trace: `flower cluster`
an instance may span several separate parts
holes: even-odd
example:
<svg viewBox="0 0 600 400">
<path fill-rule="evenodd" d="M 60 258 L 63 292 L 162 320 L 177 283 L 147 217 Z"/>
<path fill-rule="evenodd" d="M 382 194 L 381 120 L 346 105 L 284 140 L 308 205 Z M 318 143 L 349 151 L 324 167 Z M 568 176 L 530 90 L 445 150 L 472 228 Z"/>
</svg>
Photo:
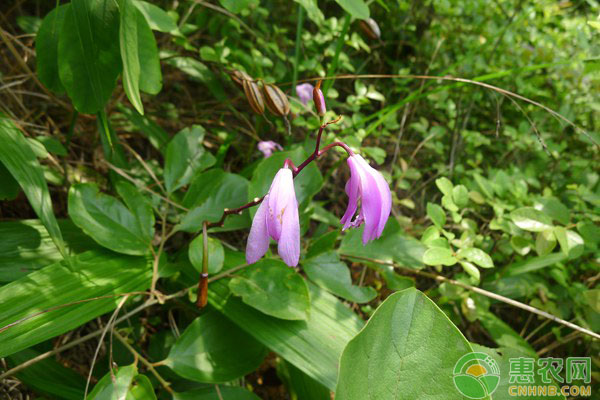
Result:
<svg viewBox="0 0 600 400">
<path fill-rule="evenodd" d="M 264 197 L 254 217 L 248 239 L 246 250 L 246 258 L 248 265 L 256 262 L 267 252 L 271 238 L 277 242 L 279 255 L 288 266 L 297 266 L 300 255 L 300 230 L 298 208 L 293 180 L 303 167 L 335 145 L 343 147 L 349 154 L 347 162 L 350 169 L 350 178 L 346 184 L 345 190 L 349 199 L 348 207 L 340 222 L 344 229 L 364 225 L 362 240 L 364 244 L 381 236 L 391 211 L 391 193 L 388 185 L 381 173 L 374 169 L 359 155 L 354 153 L 344 144 L 340 142 L 333 143 L 322 150 L 319 149 L 320 137 L 325 125 L 320 128 L 315 151 L 306 161 L 296 168 L 290 160 L 286 160 L 283 166 L 276 174 L 268 192 Z M 307 104 L 311 88 L 318 115 L 324 115 L 326 105 L 318 83 L 314 89 L 308 84 L 297 86 L 297 92 L 302 102 Z M 276 147 L 269 142 L 269 153 Z"/>
</svg>

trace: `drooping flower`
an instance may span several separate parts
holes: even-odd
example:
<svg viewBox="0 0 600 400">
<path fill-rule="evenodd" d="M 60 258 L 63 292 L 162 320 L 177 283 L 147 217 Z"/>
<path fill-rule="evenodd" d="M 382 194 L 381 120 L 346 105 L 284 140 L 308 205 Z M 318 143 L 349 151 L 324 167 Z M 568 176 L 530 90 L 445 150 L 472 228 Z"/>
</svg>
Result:
<svg viewBox="0 0 600 400">
<path fill-rule="evenodd" d="M 277 143 L 273 141 L 260 141 L 257 145 L 258 150 L 262 152 L 265 158 L 266 158 L 270 157 L 275 150 L 283 150 L 282 146 Z"/>
<path fill-rule="evenodd" d="M 269 190 L 255 214 L 248 239 L 246 250 L 246 262 L 251 264 L 259 260 L 268 250 L 270 238 L 278 242 L 278 252 L 280 256 L 287 265 L 293 267 L 298 264 L 300 251 L 300 230 L 298 212 L 298 203 L 296 199 L 292 172 L 287 166 L 278 171 Z"/>
<path fill-rule="evenodd" d="M 296 88 L 296 92 L 301 102 L 306 106 L 312 97 L 312 95 L 314 87 L 309 83 L 302 83 L 304 84 L 297 85 Z"/>
<path fill-rule="evenodd" d="M 344 225 L 344 230 L 350 227 L 357 227 L 364 223 L 365 225 L 362 240 L 364 244 L 381 236 L 391 211 L 391 193 L 388 185 L 381 173 L 373 168 L 359 155 L 353 154 L 348 158 L 347 162 L 350 168 L 351 174 L 350 180 L 346 184 L 345 190 L 349 198 L 349 203 L 346 211 L 340 222 Z M 353 220 L 355 214 L 359 205 L 360 200 L 360 210 L 358 216 Z"/>
<path fill-rule="evenodd" d="M 321 84 L 321 81 L 319 80 L 313 90 L 313 101 L 314 101 L 317 112 L 317 114 L 321 117 L 325 115 L 326 111 L 326 106 L 323 93 L 322 92 L 320 88 Z"/>
</svg>

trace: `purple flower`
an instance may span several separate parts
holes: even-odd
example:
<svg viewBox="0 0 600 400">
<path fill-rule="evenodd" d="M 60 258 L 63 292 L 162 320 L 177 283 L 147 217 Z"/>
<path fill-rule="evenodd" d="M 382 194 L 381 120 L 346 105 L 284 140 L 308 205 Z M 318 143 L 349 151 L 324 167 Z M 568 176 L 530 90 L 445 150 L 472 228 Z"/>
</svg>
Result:
<svg viewBox="0 0 600 400">
<path fill-rule="evenodd" d="M 301 102 L 306 106 L 310 100 L 311 100 L 314 87 L 309 83 L 302 83 L 304 84 L 297 85 L 296 88 L 296 92 Z"/>
<path fill-rule="evenodd" d="M 364 222 L 365 226 L 362 239 L 364 244 L 381 236 L 382 232 L 389 217 L 391 209 L 391 193 L 388 184 L 380 173 L 369 165 L 360 155 L 354 154 L 349 157 L 347 161 L 352 175 L 346 185 L 345 190 L 349 198 L 349 203 L 346 211 L 340 222 L 344 225 L 344 230 L 350 227 L 358 227 Z M 353 221 L 352 219 L 356 212 L 359 200 L 361 204 L 359 214 Z"/>
<path fill-rule="evenodd" d="M 283 150 L 282 146 L 277 143 L 273 141 L 260 141 L 257 146 L 258 150 L 262 152 L 265 158 L 266 158 L 270 157 L 273 151 L 276 150 Z"/>
<path fill-rule="evenodd" d="M 255 263 L 265 254 L 269 247 L 270 237 L 278 242 L 278 254 L 288 266 L 293 267 L 298 264 L 300 251 L 300 230 L 298 212 L 298 205 L 295 194 L 292 170 L 285 167 L 278 171 L 269 190 L 255 214 L 248 239 L 246 250 L 246 260 L 248 264 Z"/>
</svg>

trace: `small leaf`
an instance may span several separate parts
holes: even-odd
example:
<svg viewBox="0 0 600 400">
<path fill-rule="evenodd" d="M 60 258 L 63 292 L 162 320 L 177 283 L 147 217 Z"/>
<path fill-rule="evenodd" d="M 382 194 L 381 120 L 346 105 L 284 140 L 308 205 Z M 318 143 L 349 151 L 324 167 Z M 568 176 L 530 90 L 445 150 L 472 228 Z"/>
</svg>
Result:
<svg viewBox="0 0 600 400">
<path fill-rule="evenodd" d="M 473 264 L 469 262 L 465 261 L 460 261 L 460 263 L 464 271 L 474 280 L 476 284 L 479 284 L 480 280 L 480 272 L 478 268 Z"/>
<path fill-rule="evenodd" d="M 220 241 L 211 237 L 208 237 L 208 273 L 213 274 L 218 272 L 222 269 L 224 261 L 224 250 Z M 199 273 L 203 271 L 203 236 L 199 234 L 191 243 L 189 247 L 188 254 L 189 260 Z"/>
<path fill-rule="evenodd" d="M 177 133 L 169 143 L 167 148 L 164 173 L 166 190 L 170 193 L 189 183 L 195 174 L 213 165 L 216 161 L 213 155 L 205 150 L 203 146 L 203 140 L 205 132 L 204 127 L 197 125 L 193 125 L 192 127 L 184 129 Z"/>
<path fill-rule="evenodd" d="M 438 228 L 443 228 L 446 222 L 446 216 L 444 211 L 439 205 L 432 203 L 427 203 L 427 215 Z"/>
<path fill-rule="evenodd" d="M 137 368 L 134 363 L 133 365 L 122 367 L 115 371 L 107 373 L 96 385 L 88 396 L 88 399 L 93 400 L 125 400 L 133 379 L 137 372 Z M 114 374 L 115 379 L 113 382 L 112 378 Z"/>
<path fill-rule="evenodd" d="M 171 16 L 161 8 L 155 5 L 145 1 L 134 0 L 133 3 L 144 16 L 151 29 L 167 33 L 177 31 L 177 25 Z"/>
<path fill-rule="evenodd" d="M 293 268 L 287 267 L 282 261 L 270 259 L 264 259 L 246 268 L 241 273 L 230 280 L 229 287 L 233 294 L 242 297 L 243 302 L 255 308 L 268 315 L 285 320 L 307 320 L 310 307 L 310 299 L 305 280 Z"/>
<path fill-rule="evenodd" d="M 557 199 L 553 197 L 546 198 L 541 198 L 537 201 L 542 207 L 538 209 L 556 221 L 564 225 L 568 224 L 570 219 L 570 212 L 568 208 L 562 203 Z M 538 208 L 536 204 L 536 209 Z"/>
<path fill-rule="evenodd" d="M 186 329 L 170 350 L 168 358 L 163 362 L 181 376 L 192 381 L 211 383 L 220 383 L 230 381 L 241 377 L 256 369 L 262 362 L 267 352 L 266 348 L 217 311 L 212 310 L 195 319 Z"/>
<path fill-rule="evenodd" d="M 36 136 L 36 140 L 42 144 L 48 152 L 55 154 L 59 156 L 67 156 L 67 151 L 62 144 L 62 143 L 53 137 L 49 136 Z"/>
<path fill-rule="evenodd" d="M 427 249 L 423 255 L 423 262 L 428 265 L 441 265 L 450 266 L 454 265 L 458 261 L 451 250 L 439 247 L 433 247 L 428 249 Z"/>
<path fill-rule="evenodd" d="M 36 37 L 36 53 L 37 71 L 40 81 L 49 89 L 55 93 L 63 93 L 65 89 L 60 81 L 59 72 L 58 49 L 59 37 L 64 20 L 66 11 L 70 7 L 69 3 L 55 8 L 47 14 L 43 20 Z"/>
<path fill-rule="evenodd" d="M 536 239 L 535 245 L 536 251 L 540 257 L 551 253 L 555 247 L 557 242 L 555 235 L 553 230 L 547 230 L 538 233 Z"/>
<path fill-rule="evenodd" d="M 134 377 L 133 383 L 127 395 L 126 400 L 155 400 L 157 399 L 154 388 L 149 378 L 144 375 L 139 374 Z"/>
<path fill-rule="evenodd" d="M 153 230 L 149 228 L 149 224 L 142 222 L 118 200 L 111 196 L 100 193 L 98 187 L 93 183 L 74 184 L 70 189 L 68 197 L 68 209 L 73 222 L 96 241 L 103 246 L 117 252 L 132 255 L 145 255 L 149 250 L 153 236 Z"/>
<path fill-rule="evenodd" d="M 448 196 L 452 196 L 453 192 L 454 186 L 451 181 L 447 178 L 446 177 L 443 177 L 436 179 L 435 183 L 438 188 L 444 195 Z"/>
<path fill-rule="evenodd" d="M 457 255 L 460 258 L 464 258 L 469 261 L 474 263 L 483 268 L 493 268 L 494 266 L 492 258 L 488 254 L 482 250 L 477 248 L 462 248 L 458 250 Z"/>
<path fill-rule="evenodd" d="M 347 12 L 353 17 L 359 19 L 368 19 L 370 16 L 369 9 L 366 3 L 362 0 L 336 0 L 337 3 Z"/>
<path fill-rule="evenodd" d="M 334 252 L 327 252 L 305 261 L 302 263 L 304 271 L 311 280 L 318 285 L 328 291 L 349 301 L 357 303 L 366 303 L 372 300 L 376 297 L 377 293 L 372 287 L 360 287 L 352 284 L 350 272 L 346 264 L 339 260 L 338 255 Z"/>
<path fill-rule="evenodd" d="M 319 8 L 316 0 L 293 0 L 300 4 L 305 9 L 308 16 L 315 24 L 320 25 L 324 20 L 324 16 L 322 12 Z"/>
<path fill-rule="evenodd" d="M 466 207 L 468 205 L 469 197 L 469 193 L 467 189 L 464 185 L 459 185 L 453 188 L 452 197 L 455 204 L 460 208 Z"/>
<path fill-rule="evenodd" d="M 510 217 L 515 224 L 520 228 L 527 231 L 538 232 L 553 228 L 552 219 L 547 215 L 540 211 L 530 207 L 522 207 L 511 212 Z"/>
</svg>

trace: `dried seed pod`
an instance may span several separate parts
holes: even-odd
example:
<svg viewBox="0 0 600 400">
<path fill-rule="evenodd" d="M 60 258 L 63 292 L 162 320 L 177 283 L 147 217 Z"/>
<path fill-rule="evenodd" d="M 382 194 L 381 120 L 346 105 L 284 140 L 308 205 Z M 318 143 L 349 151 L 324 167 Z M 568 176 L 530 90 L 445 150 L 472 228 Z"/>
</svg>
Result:
<svg viewBox="0 0 600 400">
<path fill-rule="evenodd" d="M 243 90 L 243 81 L 248 80 L 248 81 L 252 81 L 252 77 L 251 77 L 246 73 L 244 71 L 236 70 L 229 70 L 228 73 L 230 77 L 233 81 L 239 88 Z"/>
<path fill-rule="evenodd" d="M 247 99 L 253 111 L 260 115 L 264 114 L 264 110 L 265 108 L 263 96 L 257 83 L 253 81 L 243 79 L 243 89 Z"/>
<path fill-rule="evenodd" d="M 280 116 L 284 116 L 290 113 L 290 105 L 287 97 L 283 91 L 275 85 L 269 84 L 263 84 L 263 91 L 265 99 L 265 103 L 269 111 L 274 114 Z"/>
<path fill-rule="evenodd" d="M 379 27 L 377 23 L 374 19 L 370 18 L 367 18 L 369 19 L 359 21 L 359 26 L 368 37 L 374 40 L 379 39 L 381 35 L 381 32 Z"/>
</svg>

